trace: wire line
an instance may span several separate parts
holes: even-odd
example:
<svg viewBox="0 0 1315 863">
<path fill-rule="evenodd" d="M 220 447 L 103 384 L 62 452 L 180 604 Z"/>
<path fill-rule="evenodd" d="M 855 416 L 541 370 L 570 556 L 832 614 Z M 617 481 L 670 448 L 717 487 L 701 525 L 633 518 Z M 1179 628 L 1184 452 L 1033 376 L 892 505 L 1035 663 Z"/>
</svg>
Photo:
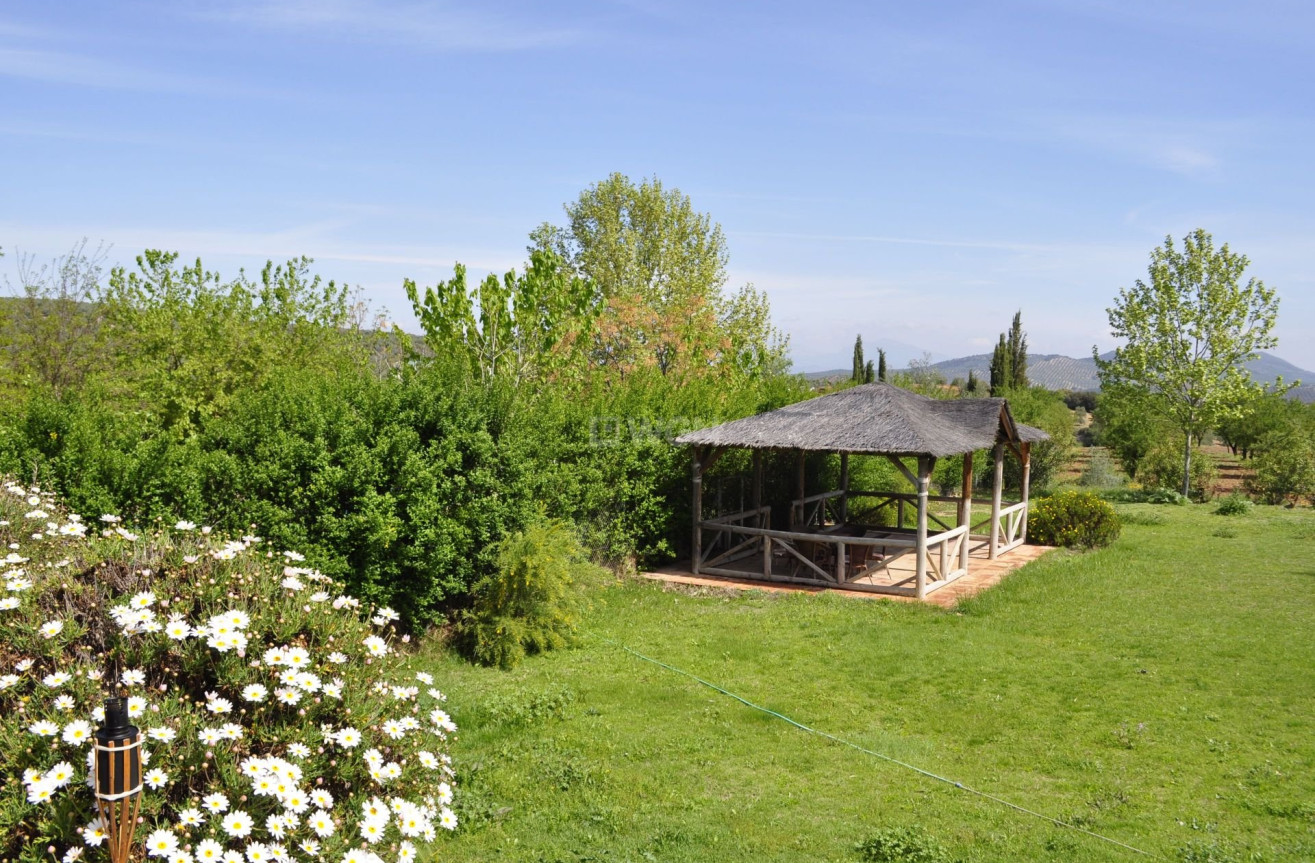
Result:
<svg viewBox="0 0 1315 863">
<path fill-rule="evenodd" d="M 752 702 L 741 696 L 685 670 L 645 655 L 619 642 L 586 630 L 586 634 L 593 636 L 642 660 L 686 677 L 735 700 L 750 708 L 777 718 L 801 730 L 853 749 L 969 793 L 1048 822 L 1059 827 L 1067 828 L 1149 858 L 1166 859 L 1158 855 L 1141 849 L 1121 841 L 1057 819 L 980 790 L 879 752 L 871 750 L 827 732 L 810 727 L 790 717 Z"/>
</svg>

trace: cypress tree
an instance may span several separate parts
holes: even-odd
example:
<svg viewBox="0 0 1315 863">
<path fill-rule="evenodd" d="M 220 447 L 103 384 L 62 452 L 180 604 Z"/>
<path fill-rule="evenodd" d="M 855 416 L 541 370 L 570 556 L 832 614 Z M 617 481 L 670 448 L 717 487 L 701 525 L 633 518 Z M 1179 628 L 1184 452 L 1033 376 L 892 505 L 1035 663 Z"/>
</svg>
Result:
<svg viewBox="0 0 1315 863">
<path fill-rule="evenodd" d="M 975 370 L 970 370 L 965 389 L 965 391 L 970 394 L 975 394 L 978 392 L 980 384 L 975 372 Z"/>
<path fill-rule="evenodd" d="M 861 334 L 856 337 L 853 353 L 852 370 L 851 379 L 856 382 L 863 383 L 865 369 L 864 356 Z"/>
<path fill-rule="evenodd" d="M 886 355 L 883 349 L 878 349 L 878 358 L 877 379 L 883 382 L 887 381 L 887 372 Z"/>
<path fill-rule="evenodd" d="M 876 375 L 873 361 L 869 360 L 865 363 L 864 376 L 864 383 L 870 383 L 874 382 Z"/>
<path fill-rule="evenodd" d="M 990 396 L 995 397 L 1001 397 L 1009 387 L 1011 382 L 1010 355 L 1005 334 L 1001 332 L 999 339 L 992 356 L 990 368 Z"/>
<path fill-rule="evenodd" d="M 1025 388 L 1029 386 L 1027 375 L 1027 343 L 1026 336 L 1021 327 L 1021 310 L 1015 313 L 1008 336 L 1007 343 L 1009 355 L 1009 388 Z"/>
</svg>

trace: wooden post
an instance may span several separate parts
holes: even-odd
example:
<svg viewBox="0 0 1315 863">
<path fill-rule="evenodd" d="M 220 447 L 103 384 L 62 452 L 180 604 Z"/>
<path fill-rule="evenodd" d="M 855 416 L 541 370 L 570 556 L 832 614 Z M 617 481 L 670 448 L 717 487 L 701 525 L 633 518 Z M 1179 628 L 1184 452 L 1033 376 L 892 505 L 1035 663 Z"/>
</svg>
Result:
<svg viewBox="0 0 1315 863">
<path fill-rule="evenodd" d="M 802 501 L 806 494 L 806 458 L 804 450 L 798 450 L 797 455 L 797 477 L 796 500 Z M 792 502 L 790 526 L 792 530 L 806 526 L 802 523 L 795 524 L 795 508 Z M 799 518 L 803 519 L 806 514 L 804 504 L 799 505 Z"/>
<path fill-rule="evenodd" d="M 702 467 L 699 450 L 695 449 L 692 459 L 692 503 L 693 535 L 691 572 L 695 575 L 699 574 L 700 566 L 702 539 L 701 532 L 702 510 Z"/>
<path fill-rule="evenodd" d="M 916 567 L 916 599 L 925 600 L 927 568 L 928 499 L 930 479 L 935 461 L 934 457 L 926 456 L 919 456 L 918 463 L 917 502 Z"/>
<path fill-rule="evenodd" d="M 771 549 L 771 536 L 762 536 L 762 566 L 764 579 L 768 579 L 772 576 Z"/>
<path fill-rule="evenodd" d="M 763 458 L 761 450 L 753 450 L 753 480 L 751 501 L 752 507 L 756 510 L 762 507 L 763 475 Z"/>
<path fill-rule="evenodd" d="M 841 473 L 840 480 L 840 489 L 842 493 L 840 501 L 840 520 L 842 524 L 847 523 L 848 517 L 847 507 L 848 501 L 849 479 L 849 453 L 841 453 L 840 458 Z"/>
<path fill-rule="evenodd" d="M 843 540 L 836 543 L 835 578 L 837 584 L 844 584 L 846 576 L 846 556 L 845 558 L 846 545 Z"/>
<path fill-rule="evenodd" d="M 963 457 L 962 485 L 957 524 L 960 526 L 971 525 L 973 465 L 974 453 L 969 451 Z M 959 560 L 959 568 L 967 571 L 969 559 L 970 542 L 967 530 L 960 539 Z"/>
<path fill-rule="evenodd" d="M 1029 503 L 1030 483 L 1030 443 L 1024 441 L 1021 445 L 1022 469 L 1022 500 L 1024 504 L 1020 536 L 1022 541 L 1026 542 L 1027 530 L 1027 523 L 1030 507 Z"/>
<path fill-rule="evenodd" d="M 999 524 L 1002 496 L 1004 443 L 997 443 L 993 450 L 994 460 L 992 510 L 990 526 L 989 558 L 994 559 L 998 557 L 999 543 Z"/>
<path fill-rule="evenodd" d="M 902 529 L 904 525 L 904 498 L 900 498 L 896 500 L 897 520 L 897 528 Z"/>
</svg>

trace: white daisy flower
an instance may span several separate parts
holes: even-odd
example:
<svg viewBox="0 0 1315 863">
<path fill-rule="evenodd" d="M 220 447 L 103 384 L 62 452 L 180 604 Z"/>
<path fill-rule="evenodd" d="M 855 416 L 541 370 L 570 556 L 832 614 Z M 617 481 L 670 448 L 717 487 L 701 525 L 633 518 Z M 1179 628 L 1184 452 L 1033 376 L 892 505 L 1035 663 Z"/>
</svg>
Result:
<svg viewBox="0 0 1315 863">
<path fill-rule="evenodd" d="M 173 832 L 166 829 L 158 829 L 148 836 L 146 842 L 146 848 L 148 856 L 157 857 L 167 857 L 179 848 L 178 841 Z"/>
<path fill-rule="evenodd" d="M 63 730 L 62 738 L 65 743 L 76 746 L 80 746 L 88 742 L 93 734 L 93 729 L 90 723 L 84 720 L 77 720 L 67 724 Z"/>
<path fill-rule="evenodd" d="M 73 777 L 74 771 L 72 765 L 65 761 L 61 761 L 49 769 L 44 776 L 44 779 L 56 788 L 61 788 L 69 784 Z"/>
<path fill-rule="evenodd" d="M 173 728 L 161 726 L 149 729 L 146 733 L 149 738 L 166 743 L 172 742 L 177 736 L 177 731 Z"/>
<path fill-rule="evenodd" d="M 181 810 L 177 812 L 177 823 L 182 826 L 187 827 L 200 826 L 204 824 L 204 814 L 198 809 L 190 807 Z"/>
<path fill-rule="evenodd" d="M 235 810 L 224 817 L 221 826 L 231 837 L 239 839 L 244 838 L 250 834 L 254 825 L 253 819 L 245 811 Z"/>
<path fill-rule="evenodd" d="M 307 824 L 316 835 L 321 838 L 327 838 L 333 835 L 336 829 L 332 818 L 329 812 L 323 811 L 317 811 L 307 818 Z"/>
<path fill-rule="evenodd" d="M 31 733 L 41 736 L 48 737 L 52 737 L 60 733 L 60 726 L 47 720 L 40 720 L 30 725 L 28 729 Z"/>
</svg>

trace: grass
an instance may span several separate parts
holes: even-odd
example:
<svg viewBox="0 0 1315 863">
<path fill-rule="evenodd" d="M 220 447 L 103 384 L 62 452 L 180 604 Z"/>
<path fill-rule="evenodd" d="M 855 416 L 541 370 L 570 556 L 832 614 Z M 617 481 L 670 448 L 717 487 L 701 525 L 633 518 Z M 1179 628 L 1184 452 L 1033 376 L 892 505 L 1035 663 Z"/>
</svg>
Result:
<svg viewBox="0 0 1315 863">
<path fill-rule="evenodd" d="M 1315 513 L 1263 507 L 1233 520 L 1214 516 L 1210 507 L 1121 506 L 1131 523 L 1115 546 L 1087 554 L 1055 552 L 953 611 L 821 595 L 689 595 L 634 581 L 599 592 L 587 624 L 591 630 L 699 675 L 796 720 L 1176 861 L 1315 859 L 1315 639 Z M 856 844 L 881 832 L 913 826 L 957 860 L 1136 860 L 1130 853 L 815 737 L 591 637 L 582 647 L 531 659 L 514 673 L 475 668 L 434 648 L 433 659 L 463 730 L 456 747 L 463 828 L 434 859 L 556 861 L 859 860 Z"/>
</svg>

